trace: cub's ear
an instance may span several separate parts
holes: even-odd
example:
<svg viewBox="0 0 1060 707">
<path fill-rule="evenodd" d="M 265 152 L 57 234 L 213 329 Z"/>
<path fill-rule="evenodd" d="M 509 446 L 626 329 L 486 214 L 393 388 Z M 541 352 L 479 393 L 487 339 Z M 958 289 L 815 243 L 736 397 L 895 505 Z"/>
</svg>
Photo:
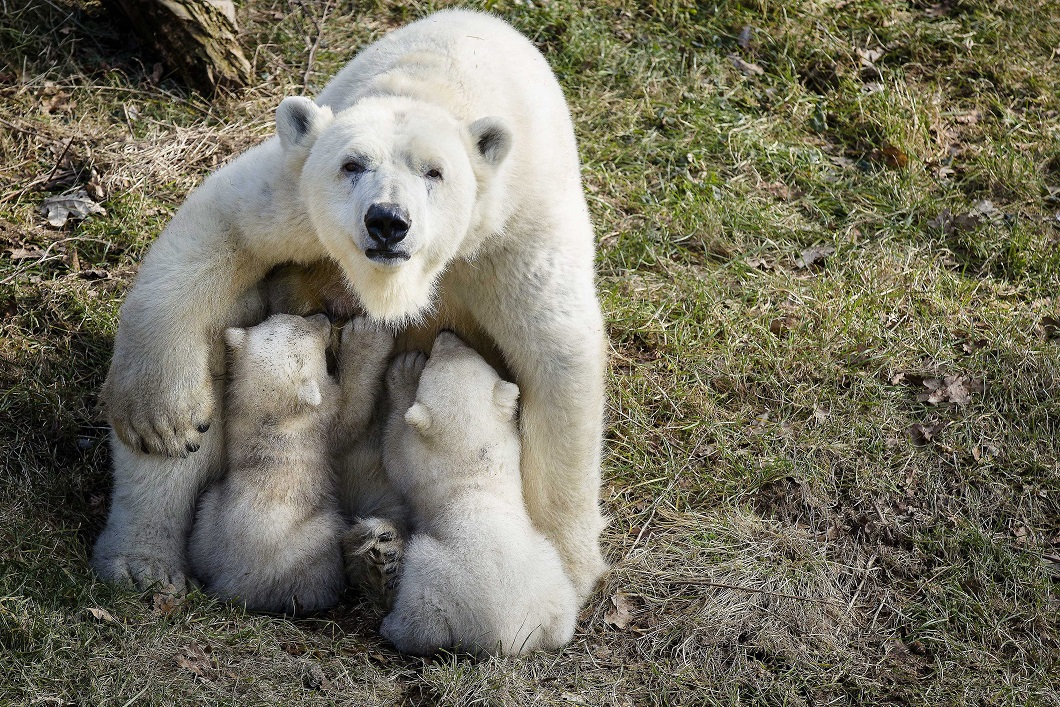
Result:
<svg viewBox="0 0 1060 707">
<path fill-rule="evenodd" d="M 416 402 L 407 411 L 404 417 L 405 421 L 422 435 L 426 436 L 430 429 L 432 424 L 432 419 L 430 411 L 421 403 Z"/>
<path fill-rule="evenodd" d="M 297 147 L 307 149 L 312 146 L 321 131 L 331 120 L 333 116 L 331 109 L 326 106 L 319 106 L 306 97 L 286 97 L 278 107 L 276 113 L 276 129 L 284 149 L 291 149 Z"/>
<path fill-rule="evenodd" d="M 309 380 L 302 383 L 298 390 L 298 400 L 302 403 L 309 407 L 316 407 L 320 405 L 322 401 L 321 393 L 318 384 L 315 380 Z"/>
<path fill-rule="evenodd" d="M 236 351 L 240 350 L 245 344 L 247 337 L 247 330 L 243 328 L 232 327 L 225 330 L 224 335 L 225 342 L 230 349 Z"/>
<path fill-rule="evenodd" d="M 520 391 L 516 384 L 503 380 L 499 380 L 494 387 L 494 400 L 496 404 L 505 416 L 505 419 L 511 419 L 515 415 L 517 403 Z"/>
<path fill-rule="evenodd" d="M 474 121 L 468 128 L 479 153 L 487 164 L 496 167 L 506 158 L 510 151 L 513 138 L 512 133 L 505 121 L 498 116 L 488 116 Z"/>
</svg>

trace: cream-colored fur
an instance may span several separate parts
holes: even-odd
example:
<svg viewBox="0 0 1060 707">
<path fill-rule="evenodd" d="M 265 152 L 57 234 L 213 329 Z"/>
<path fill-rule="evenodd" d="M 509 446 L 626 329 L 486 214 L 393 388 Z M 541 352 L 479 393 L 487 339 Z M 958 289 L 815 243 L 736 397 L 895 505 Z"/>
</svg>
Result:
<svg viewBox="0 0 1060 707">
<path fill-rule="evenodd" d="M 406 547 L 394 609 L 384 620 L 381 633 L 402 652 L 425 655 L 446 647 L 478 654 L 519 654 L 540 648 L 555 649 L 564 646 L 572 637 L 578 606 L 575 590 L 553 545 L 534 528 L 524 506 L 519 469 L 520 451 L 518 430 L 515 421 L 518 387 L 501 379 L 484 359 L 449 332 L 439 333 L 425 368 L 423 354 L 408 352 L 394 361 L 387 376 L 390 411 L 384 446 L 385 467 L 390 478 L 411 504 L 415 529 Z"/>
<path fill-rule="evenodd" d="M 582 191 L 573 129 L 563 95 L 545 60 L 531 43 L 498 18 L 453 9 L 438 13 L 387 35 L 358 54 L 313 101 L 287 98 L 277 111 L 277 136 L 219 170 L 191 195 L 147 255 L 122 310 L 112 366 L 102 394 L 116 438 L 115 506 L 93 564 L 104 578 L 131 576 L 142 582 L 179 575 L 190 508 L 186 501 L 211 473 L 208 460 L 188 451 L 204 441 L 205 424 L 217 417 L 210 365 L 215 345 L 238 299 L 279 263 L 312 264 L 333 259 L 368 316 L 429 335 L 444 325 L 473 340 L 485 339 L 499 353 L 521 390 L 522 488 L 531 518 L 556 546 L 581 598 L 586 596 L 605 567 L 600 551 L 599 473 L 604 402 L 605 338 L 593 281 L 593 235 Z M 409 218 L 408 233 L 390 259 L 368 256 L 367 210 L 375 203 L 397 204 Z M 141 447 L 152 455 L 131 454 Z"/>
<path fill-rule="evenodd" d="M 250 609 L 297 614 L 328 608 L 336 603 L 344 587 L 339 540 L 346 527 L 335 492 L 335 474 L 329 459 L 330 438 L 340 407 L 339 385 L 327 373 L 325 354 L 332 326 L 323 314 L 306 319 L 289 315 L 275 315 L 252 329 L 229 328 L 224 335 L 232 351 L 225 417 L 228 468 L 224 479 L 203 493 L 188 547 L 192 572 L 210 593 L 244 603 Z"/>
</svg>

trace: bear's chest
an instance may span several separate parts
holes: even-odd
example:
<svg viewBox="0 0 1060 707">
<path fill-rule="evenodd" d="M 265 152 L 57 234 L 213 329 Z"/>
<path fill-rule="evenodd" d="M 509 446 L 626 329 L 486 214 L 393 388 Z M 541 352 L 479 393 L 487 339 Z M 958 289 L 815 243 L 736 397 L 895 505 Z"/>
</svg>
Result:
<svg viewBox="0 0 1060 707">
<path fill-rule="evenodd" d="M 285 264 L 274 268 L 266 277 L 262 284 L 263 293 L 268 304 L 268 315 L 283 313 L 304 316 L 322 312 L 328 314 L 334 324 L 341 324 L 350 318 L 364 313 L 353 291 L 347 286 L 341 268 L 331 260 L 322 260 L 309 265 Z M 398 332 L 395 343 L 395 352 L 415 350 L 429 352 L 439 330 L 452 330 L 486 359 L 506 380 L 514 380 L 496 343 L 480 325 L 458 296 L 447 288 L 443 279 L 434 309 L 424 318 Z"/>
</svg>

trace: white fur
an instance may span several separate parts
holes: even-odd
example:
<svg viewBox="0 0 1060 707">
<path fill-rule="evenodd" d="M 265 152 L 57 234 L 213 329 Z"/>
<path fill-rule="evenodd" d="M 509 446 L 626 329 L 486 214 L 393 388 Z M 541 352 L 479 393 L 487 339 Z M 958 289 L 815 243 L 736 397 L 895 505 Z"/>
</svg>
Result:
<svg viewBox="0 0 1060 707">
<path fill-rule="evenodd" d="M 297 614 L 328 608 L 336 604 L 344 586 L 339 540 L 346 526 L 340 513 L 335 490 L 335 477 L 328 458 L 330 437 L 340 404 L 338 384 L 327 374 L 325 357 L 331 326 L 323 314 L 307 319 L 278 314 L 251 329 L 228 329 L 224 337 L 233 351 L 226 412 L 227 476 L 203 493 L 189 544 L 192 571 L 210 593 L 243 602 L 250 609 Z"/>
<path fill-rule="evenodd" d="M 578 605 L 577 596 L 554 547 L 534 528 L 523 503 L 519 468 L 520 448 L 515 418 L 518 388 L 504 381 L 480 356 L 450 333 L 441 333 L 416 385 L 422 364 L 398 359 L 388 375 L 391 411 L 384 446 L 386 472 L 413 508 L 414 532 L 406 547 L 394 609 L 383 622 L 382 634 L 403 652 L 424 655 L 443 648 L 455 648 L 478 654 L 519 654 L 540 648 L 555 649 L 564 646 L 572 637 Z"/>
<path fill-rule="evenodd" d="M 542 56 L 527 40 L 502 21 L 479 13 L 443 11 L 389 34 L 357 55 L 318 96 L 315 104 L 290 98 L 277 111 L 279 137 L 251 150 L 210 177 L 187 201 L 147 255 L 123 309 L 113 361 L 102 395 L 119 445 L 168 454 L 172 460 L 115 450 L 123 469 L 115 468 L 115 507 L 93 563 L 104 577 L 159 578 L 179 571 L 190 508 L 186 501 L 211 473 L 206 458 L 198 465 L 178 459 L 203 438 L 196 427 L 213 418 L 217 392 L 211 382 L 209 357 L 238 299 L 279 262 L 310 263 L 333 257 L 370 317 L 434 332 L 444 322 L 472 340 L 490 341 L 521 388 L 522 481 L 526 504 L 534 523 L 553 541 L 580 596 L 585 598 L 605 566 L 600 551 L 599 473 L 604 402 L 604 330 L 593 282 L 593 236 L 581 187 L 574 133 L 562 92 Z M 406 260 L 385 265 L 365 256 L 364 212 L 376 199 L 398 200 L 411 216 Z M 370 167 L 354 182 L 341 170 L 350 154 L 370 160 Z M 441 168 L 442 182 L 428 178 L 431 166 Z M 178 482 L 166 469 L 183 469 Z"/>
</svg>

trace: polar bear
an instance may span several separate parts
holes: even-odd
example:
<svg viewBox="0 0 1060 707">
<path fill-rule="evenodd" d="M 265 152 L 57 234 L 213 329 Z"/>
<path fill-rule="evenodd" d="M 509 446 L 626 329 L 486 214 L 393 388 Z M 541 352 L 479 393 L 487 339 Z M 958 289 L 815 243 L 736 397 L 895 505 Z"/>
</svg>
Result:
<svg viewBox="0 0 1060 707">
<path fill-rule="evenodd" d="M 425 366 L 423 353 L 407 353 L 393 361 L 387 375 L 390 414 L 383 450 L 386 472 L 412 508 L 414 532 L 406 547 L 394 609 L 384 620 L 381 633 L 402 652 L 423 655 L 454 647 L 476 654 L 519 654 L 540 648 L 559 649 L 572 638 L 578 607 L 577 594 L 554 547 L 532 524 L 524 506 L 520 472 L 520 444 L 515 418 L 519 388 L 501 379 L 485 360 L 451 333 L 439 333 Z"/>
<path fill-rule="evenodd" d="M 224 332 L 231 354 L 225 411 L 228 470 L 223 480 L 207 489 L 201 498 L 188 546 L 192 572 L 212 595 L 242 601 L 249 609 L 296 614 L 315 611 L 335 605 L 344 587 L 339 539 L 347 527 L 339 509 L 329 443 L 340 405 L 338 384 L 328 374 L 325 353 L 331 333 L 330 321 L 323 314 L 306 319 L 280 313 L 249 329 L 231 328 Z"/>
<path fill-rule="evenodd" d="M 186 573 L 185 543 L 197 492 L 218 460 L 217 387 L 211 382 L 224 371 L 216 343 L 237 302 L 280 265 L 301 269 L 306 299 L 321 298 L 326 310 L 345 298 L 373 319 L 399 329 L 397 349 L 428 348 L 437 331 L 447 327 L 502 364 L 521 390 L 521 471 L 525 501 L 533 522 L 555 545 L 580 597 L 585 598 L 605 567 L 598 540 L 604 524 L 599 505 L 606 343 L 594 282 L 592 229 L 582 190 L 574 132 L 563 94 L 544 58 L 528 40 L 500 19 L 470 11 L 444 10 L 388 34 L 358 54 L 315 99 L 286 98 L 276 112 L 277 136 L 221 168 L 192 193 L 149 251 L 122 308 L 111 367 L 101 395 L 114 434 L 115 488 L 109 519 L 94 551 L 93 566 L 103 578 L 182 583 Z M 358 500 L 356 479 L 343 503 Z"/>
</svg>

